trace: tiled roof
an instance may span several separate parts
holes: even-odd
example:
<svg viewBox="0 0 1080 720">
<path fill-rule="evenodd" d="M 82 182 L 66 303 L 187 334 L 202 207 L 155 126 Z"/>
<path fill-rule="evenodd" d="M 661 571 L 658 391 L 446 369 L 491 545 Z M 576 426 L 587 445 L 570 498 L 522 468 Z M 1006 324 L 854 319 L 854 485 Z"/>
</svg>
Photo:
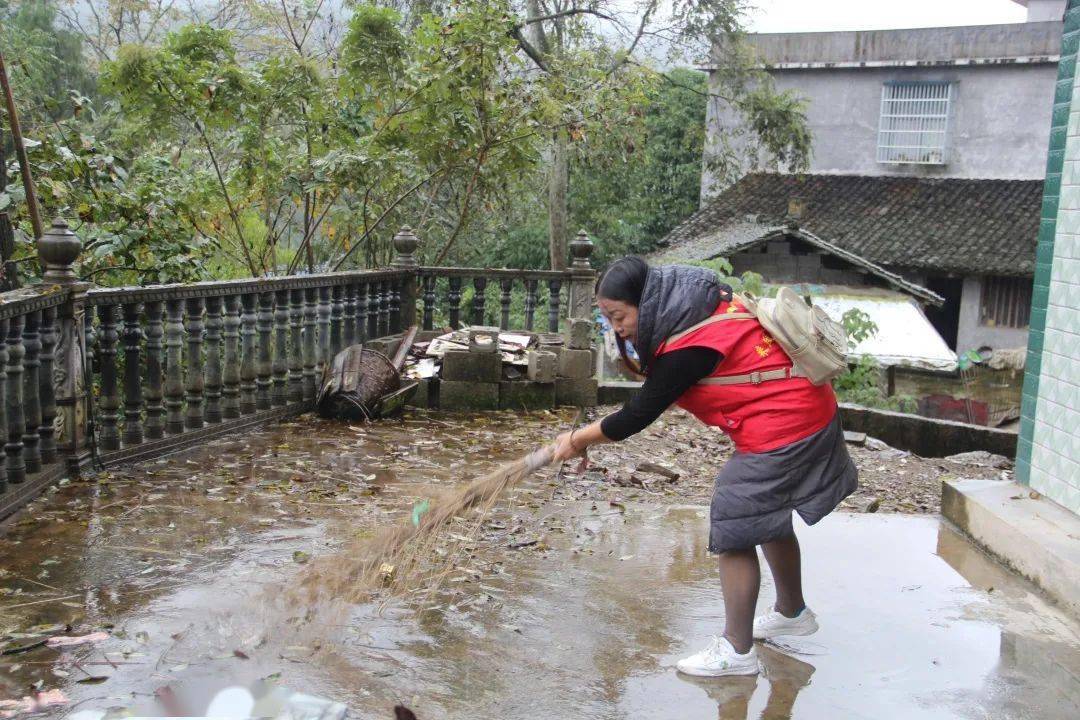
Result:
<svg viewBox="0 0 1080 720">
<path fill-rule="evenodd" d="M 790 197 L 802 198 L 803 210 L 798 225 L 819 238 L 878 265 L 964 274 L 1032 276 L 1043 188 L 1042 180 L 993 180 L 754 173 L 742 178 L 673 230 L 660 243 L 667 248 L 656 253 L 661 258 L 705 259 L 722 255 L 746 243 L 759 228 L 762 235 L 785 222 Z"/>
</svg>

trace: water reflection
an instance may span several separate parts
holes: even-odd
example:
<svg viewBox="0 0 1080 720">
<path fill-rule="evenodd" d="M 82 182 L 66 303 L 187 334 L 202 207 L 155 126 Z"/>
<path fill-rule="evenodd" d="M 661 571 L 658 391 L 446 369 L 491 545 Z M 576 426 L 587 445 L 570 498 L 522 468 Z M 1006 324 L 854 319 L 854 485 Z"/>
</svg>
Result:
<svg viewBox="0 0 1080 720">
<path fill-rule="evenodd" d="M 748 720 L 752 715 L 751 700 L 760 685 L 765 685 L 768 693 L 764 708 L 755 717 L 761 720 L 787 720 L 792 717 L 795 702 L 801 690 L 808 686 L 816 668 L 809 663 L 765 645 L 758 645 L 758 652 L 762 667 L 762 676 L 737 676 L 721 678 L 699 678 L 678 674 L 680 679 L 701 689 L 717 706 L 719 720 Z"/>
</svg>

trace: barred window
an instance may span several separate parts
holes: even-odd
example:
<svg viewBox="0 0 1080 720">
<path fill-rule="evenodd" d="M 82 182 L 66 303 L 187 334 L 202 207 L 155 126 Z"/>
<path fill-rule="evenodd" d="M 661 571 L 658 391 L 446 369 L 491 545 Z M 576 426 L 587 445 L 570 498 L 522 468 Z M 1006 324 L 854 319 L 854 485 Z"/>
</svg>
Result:
<svg viewBox="0 0 1080 720">
<path fill-rule="evenodd" d="M 878 163 L 899 164 L 945 164 L 947 160 L 947 145 L 952 84 L 945 82 L 894 82 L 883 85 L 877 156 Z"/>
<path fill-rule="evenodd" d="M 982 325 L 1017 328 L 1028 327 L 1031 308 L 1032 292 L 1032 280 L 1028 278 L 1006 277 L 988 277 L 983 279 L 981 297 L 980 321 Z"/>
</svg>

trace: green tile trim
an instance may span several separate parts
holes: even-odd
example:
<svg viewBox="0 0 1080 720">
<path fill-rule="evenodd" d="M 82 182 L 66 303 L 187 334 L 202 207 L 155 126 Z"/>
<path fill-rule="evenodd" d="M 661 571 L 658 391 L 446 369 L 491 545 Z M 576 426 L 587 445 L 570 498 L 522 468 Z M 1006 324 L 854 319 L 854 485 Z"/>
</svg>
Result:
<svg viewBox="0 0 1080 720">
<path fill-rule="evenodd" d="M 1043 212 L 1039 232 L 1033 296 L 1028 338 L 1028 361 L 1026 365 L 1021 404 L 1021 418 L 1015 472 L 1016 479 L 1023 484 L 1030 484 L 1032 446 L 1039 385 L 1056 225 L 1069 117 L 1073 102 L 1073 79 L 1076 69 L 1078 48 L 1080 48 L 1080 0 L 1069 0 L 1066 11 L 1048 152 L 1047 175 L 1044 190 Z"/>
</svg>

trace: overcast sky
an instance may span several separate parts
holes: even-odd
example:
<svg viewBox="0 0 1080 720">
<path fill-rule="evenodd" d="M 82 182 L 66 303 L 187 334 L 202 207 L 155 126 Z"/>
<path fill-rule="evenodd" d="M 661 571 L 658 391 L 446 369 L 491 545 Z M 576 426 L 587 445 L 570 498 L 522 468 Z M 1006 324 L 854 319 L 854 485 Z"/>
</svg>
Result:
<svg viewBox="0 0 1080 720">
<path fill-rule="evenodd" d="M 757 0 L 758 10 L 750 16 L 747 30 L 753 32 L 801 32 L 841 30 L 904 28 L 1024 22 L 1027 9 L 1011 0 Z"/>
</svg>

